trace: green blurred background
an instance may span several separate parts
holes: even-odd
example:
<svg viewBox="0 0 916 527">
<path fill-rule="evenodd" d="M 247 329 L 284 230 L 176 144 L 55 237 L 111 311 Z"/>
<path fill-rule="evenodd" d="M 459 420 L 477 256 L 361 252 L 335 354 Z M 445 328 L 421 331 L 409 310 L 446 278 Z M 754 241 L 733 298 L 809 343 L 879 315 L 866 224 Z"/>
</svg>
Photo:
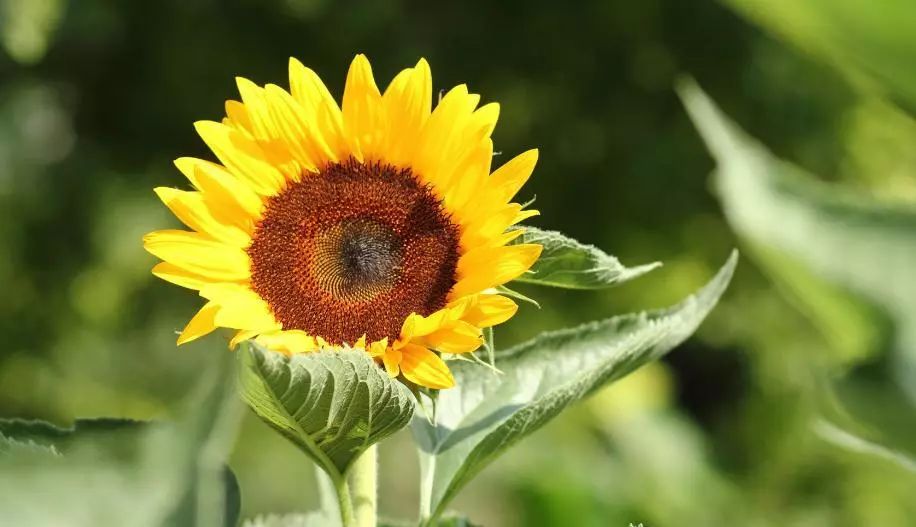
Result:
<svg viewBox="0 0 916 527">
<path fill-rule="evenodd" d="M 823 413 L 824 384 L 855 376 L 861 379 L 845 403 L 875 413 L 909 439 L 914 435 L 912 406 L 895 404 L 888 356 L 895 329 L 888 315 L 841 292 L 826 298 L 827 312 L 814 310 L 774 273 L 772 262 L 731 232 L 707 177 L 714 165 L 671 86 L 688 73 L 745 129 L 782 157 L 859 196 L 905 207 L 916 206 L 916 123 L 894 90 L 881 91 L 816 44 L 794 48 L 721 4 L 706 0 L 586 1 L 563 6 L 555 2 L 331 2 L 327 0 L 163 0 L 152 2 L 85 0 L 0 0 L 0 361 L 0 415 L 46 419 L 65 424 L 77 416 L 169 418 L 214 353 L 226 352 L 217 336 L 176 350 L 175 335 L 201 303 L 198 298 L 149 275 L 155 260 L 141 249 L 140 237 L 149 230 L 178 225 L 152 193 L 154 186 L 186 186 L 170 160 L 183 155 L 209 156 L 190 123 L 222 116 L 224 99 L 235 98 L 234 75 L 285 85 L 287 57 L 294 56 L 318 72 L 339 96 L 350 59 L 359 51 L 368 54 L 380 85 L 422 56 L 432 65 L 435 90 L 465 82 L 486 101 L 499 101 L 503 112 L 493 139 L 504 160 L 530 147 L 541 148 L 541 161 L 522 198 L 537 196 L 538 224 L 593 243 L 631 264 L 662 260 L 665 267 L 621 288 L 602 292 L 523 290 L 541 301 L 541 311 L 529 306 L 496 334 L 499 347 L 521 341 L 543 330 L 671 303 L 702 285 L 734 246 L 747 250 L 730 291 L 697 336 L 671 355 L 568 412 L 487 469 L 453 505 L 486 526 L 678 526 L 682 525 L 905 526 L 916 523 L 916 477 L 888 460 L 840 449 L 812 432 L 812 420 Z M 249 415 L 231 461 L 242 486 L 243 515 L 310 509 L 317 503 L 312 468 L 293 448 Z M 408 432 L 382 445 L 381 510 L 392 517 L 415 515 L 417 466 Z M 777 35 L 804 35 L 822 20 L 778 0 L 783 16 L 767 20 Z M 890 9 L 901 2 L 841 1 L 843 5 L 883 12 L 885 22 L 906 26 Z"/>
</svg>

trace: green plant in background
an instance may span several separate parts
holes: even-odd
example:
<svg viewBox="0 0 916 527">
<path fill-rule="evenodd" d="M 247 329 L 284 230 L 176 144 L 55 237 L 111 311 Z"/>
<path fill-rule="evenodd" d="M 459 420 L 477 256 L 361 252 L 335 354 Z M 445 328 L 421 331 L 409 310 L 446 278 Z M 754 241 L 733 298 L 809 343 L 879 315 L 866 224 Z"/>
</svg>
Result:
<svg viewBox="0 0 916 527">
<path fill-rule="evenodd" d="M 853 189 L 826 183 L 772 154 L 729 121 L 695 83 L 685 80 L 679 87 L 681 98 L 718 165 L 713 179 L 728 220 L 754 260 L 773 278 L 825 335 L 839 360 L 811 386 L 822 403 L 811 427 L 823 437 L 843 447 L 887 458 L 912 471 L 916 452 L 916 254 L 916 208 L 902 196 L 873 198 Z M 869 97 L 887 97 L 901 106 L 895 111 L 890 103 L 870 106 L 890 118 L 885 126 L 913 126 L 912 112 L 916 105 L 916 78 L 910 65 L 916 62 L 916 33 L 912 32 L 916 6 L 912 2 L 892 1 L 873 9 L 870 3 L 853 0 L 834 2 L 765 2 L 729 0 L 735 9 L 840 68 Z M 894 173 L 861 175 L 860 180 L 893 181 Z M 882 336 L 882 316 L 891 321 L 889 337 Z M 882 395 L 863 399 L 862 384 Z M 885 160 L 883 167 L 891 167 L 894 160 Z M 910 155 L 903 149 L 897 156 Z"/>
<path fill-rule="evenodd" d="M 217 527 L 237 525 L 240 507 L 239 489 L 234 474 L 225 466 L 225 459 L 233 445 L 242 409 L 237 393 L 233 364 L 228 356 L 216 356 L 179 421 L 169 423 L 143 422 L 118 419 L 77 420 L 69 430 L 38 421 L 0 420 L 0 523 L 7 525 L 53 526 L 68 525 L 204 526 Z"/>
</svg>

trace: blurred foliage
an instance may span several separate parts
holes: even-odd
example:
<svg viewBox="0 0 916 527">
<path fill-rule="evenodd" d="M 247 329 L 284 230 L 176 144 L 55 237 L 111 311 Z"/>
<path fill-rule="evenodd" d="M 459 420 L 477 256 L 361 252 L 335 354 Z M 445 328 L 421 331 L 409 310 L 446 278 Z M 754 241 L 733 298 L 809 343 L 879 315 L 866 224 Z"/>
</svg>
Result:
<svg viewBox="0 0 916 527">
<path fill-rule="evenodd" d="M 235 378 L 227 357 L 214 363 L 178 422 L 160 423 L 115 419 L 76 420 L 69 428 L 59 428 L 41 421 L 0 420 L 0 524 L 36 527 L 128 525 L 140 527 L 174 526 L 233 527 L 239 523 L 240 503 L 239 488 L 235 475 L 222 463 L 232 448 L 243 408 L 237 396 Z"/>
<path fill-rule="evenodd" d="M 916 125 L 912 102 L 912 1 L 766 2 L 773 10 L 739 8 L 800 48 L 775 40 L 722 5 L 707 0 L 585 1 L 571 9 L 550 2 L 370 3 L 317 0 L 215 0 L 140 2 L 2 0 L 0 12 L 0 324 L 5 344 L 0 354 L 0 415 L 68 423 L 76 416 L 168 417 L 225 344 L 217 336 L 176 350 L 174 338 L 200 301 L 148 274 L 154 260 L 140 249 L 141 234 L 173 223 L 150 189 L 158 185 L 186 185 L 169 161 L 181 155 L 208 156 L 190 123 L 221 116 L 223 100 L 234 97 L 234 75 L 282 84 L 291 54 L 316 70 L 339 95 L 349 61 L 357 51 L 369 54 L 381 83 L 422 55 L 431 61 L 436 89 L 463 82 L 503 107 L 494 140 L 505 158 L 533 146 L 541 148 L 539 167 L 526 190 L 542 212 L 537 224 L 594 244 L 628 263 L 663 261 L 665 266 L 617 290 L 584 292 L 520 289 L 540 302 L 542 310 L 528 305 L 495 338 L 501 348 L 545 330 L 673 302 L 704 283 L 736 241 L 707 182 L 712 162 L 671 88 L 678 74 L 688 72 L 733 119 L 780 158 L 859 195 L 897 207 L 916 203 Z M 843 388 L 838 396 L 854 416 L 869 415 L 875 429 L 904 428 L 910 414 L 893 387 L 889 358 L 895 329 L 882 310 L 828 281 L 817 282 L 799 258 L 748 247 L 756 265 L 745 259 L 726 298 L 695 338 L 665 360 L 566 413 L 491 466 L 452 505 L 482 525 L 582 525 L 674 525 L 905 526 L 913 523 L 913 474 L 890 461 L 832 446 L 813 433 L 810 419 L 824 408 L 817 386 L 826 376 Z M 317 501 L 311 467 L 304 466 L 296 449 L 248 415 L 231 462 L 242 489 L 242 516 L 313 509 Z M 403 433 L 382 446 L 382 513 L 397 517 L 413 516 L 418 467 L 409 439 Z"/>
</svg>

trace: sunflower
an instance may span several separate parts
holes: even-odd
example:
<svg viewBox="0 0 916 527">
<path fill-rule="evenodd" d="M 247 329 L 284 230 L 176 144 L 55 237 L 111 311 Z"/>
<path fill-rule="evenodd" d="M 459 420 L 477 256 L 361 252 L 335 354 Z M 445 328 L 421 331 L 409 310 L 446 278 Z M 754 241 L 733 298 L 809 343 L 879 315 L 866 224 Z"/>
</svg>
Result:
<svg viewBox="0 0 916 527">
<path fill-rule="evenodd" d="M 536 149 L 522 153 L 491 173 L 493 146 L 491 137 L 500 109 L 495 102 L 478 107 L 480 97 L 461 84 L 447 92 L 432 110 L 432 75 L 425 59 L 398 74 L 383 93 L 378 90 L 367 58 L 358 54 L 350 66 L 340 107 L 316 74 L 293 58 L 289 64 L 290 92 L 270 83 L 262 88 L 243 78 L 236 79 L 242 101 L 227 100 L 223 122 L 199 121 L 194 126 L 220 163 L 185 157 L 174 162 L 195 190 L 156 188 L 157 196 L 190 230 L 159 230 L 144 236 L 144 248 L 162 260 L 151 272 L 164 280 L 199 292 L 206 302 L 180 334 L 179 346 L 223 327 L 235 330 L 230 347 L 250 338 L 269 349 L 288 354 L 343 347 L 364 349 L 394 377 L 401 375 L 415 384 L 435 389 L 451 388 L 455 382 L 441 355 L 470 353 L 483 344 L 482 329 L 505 322 L 519 307 L 495 288 L 525 273 L 540 255 L 540 245 L 509 243 L 524 232 L 516 224 L 538 213 L 510 201 L 529 177 L 538 158 Z"/>
</svg>

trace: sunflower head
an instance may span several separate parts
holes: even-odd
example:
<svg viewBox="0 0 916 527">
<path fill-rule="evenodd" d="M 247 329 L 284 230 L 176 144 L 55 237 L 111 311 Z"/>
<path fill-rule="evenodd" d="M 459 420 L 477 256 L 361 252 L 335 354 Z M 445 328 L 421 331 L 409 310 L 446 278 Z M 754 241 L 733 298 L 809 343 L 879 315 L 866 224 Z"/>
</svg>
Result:
<svg viewBox="0 0 916 527">
<path fill-rule="evenodd" d="M 540 255 L 540 245 L 507 244 L 524 231 L 516 224 L 538 213 L 510 201 L 533 171 L 538 151 L 524 152 L 491 173 L 492 139 L 499 108 L 495 102 L 478 107 L 479 97 L 462 85 L 449 90 L 432 109 L 432 76 L 425 60 L 397 75 L 383 93 L 376 87 L 368 60 L 359 54 L 350 66 L 341 106 L 335 101 L 316 74 L 294 59 L 289 60 L 290 91 L 271 84 L 261 88 L 242 78 L 237 79 L 242 101 L 228 101 L 223 122 L 200 121 L 194 126 L 220 163 L 191 158 L 176 159 L 176 165 L 195 189 L 156 188 L 161 201 L 191 230 L 154 231 L 144 238 L 145 249 L 162 260 L 152 273 L 165 280 L 197 291 L 207 301 L 180 335 L 179 345 L 223 327 L 235 330 L 230 347 L 249 338 L 270 349 L 289 354 L 346 346 L 364 349 L 391 374 L 432 389 L 450 388 L 455 382 L 440 354 L 470 353 L 482 345 L 482 329 L 504 322 L 515 314 L 518 305 L 494 289 L 526 272 Z"/>
</svg>

